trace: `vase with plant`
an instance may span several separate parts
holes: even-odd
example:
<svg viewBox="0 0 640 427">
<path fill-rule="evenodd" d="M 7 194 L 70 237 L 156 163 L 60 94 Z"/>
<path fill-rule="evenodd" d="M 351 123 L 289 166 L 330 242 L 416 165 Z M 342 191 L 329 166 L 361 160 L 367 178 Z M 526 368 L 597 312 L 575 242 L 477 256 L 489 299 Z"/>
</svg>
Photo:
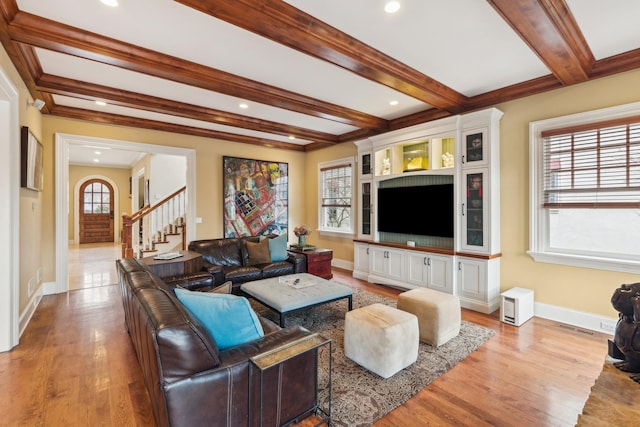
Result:
<svg viewBox="0 0 640 427">
<path fill-rule="evenodd" d="M 298 238 L 298 243 L 301 248 L 304 248 L 306 245 L 306 236 L 310 234 L 311 234 L 311 230 L 305 225 L 301 225 L 303 226 L 295 227 L 294 229 L 294 233 Z"/>
</svg>

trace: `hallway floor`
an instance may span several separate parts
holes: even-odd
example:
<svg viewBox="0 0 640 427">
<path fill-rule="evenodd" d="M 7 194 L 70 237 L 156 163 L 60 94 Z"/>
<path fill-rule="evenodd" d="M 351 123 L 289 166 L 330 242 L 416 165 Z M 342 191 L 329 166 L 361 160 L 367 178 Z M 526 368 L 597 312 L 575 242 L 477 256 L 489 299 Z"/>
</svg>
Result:
<svg viewBox="0 0 640 427">
<path fill-rule="evenodd" d="M 69 290 L 74 290 L 88 288 L 98 287 L 117 283 L 117 277 L 115 265 L 115 260 L 121 258 L 121 243 L 94 243 L 90 244 L 69 244 Z"/>
</svg>

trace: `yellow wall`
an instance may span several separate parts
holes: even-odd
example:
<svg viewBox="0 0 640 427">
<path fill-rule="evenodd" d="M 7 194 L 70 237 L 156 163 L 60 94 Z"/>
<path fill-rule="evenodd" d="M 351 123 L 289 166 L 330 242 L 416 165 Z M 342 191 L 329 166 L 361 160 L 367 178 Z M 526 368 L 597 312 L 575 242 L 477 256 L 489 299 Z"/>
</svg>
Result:
<svg viewBox="0 0 640 427">
<path fill-rule="evenodd" d="M 73 192 L 80 181 L 84 182 L 86 177 L 106 177 L 116 185 L 114 192 L 117 188 L 119 210 L 114 212 L 114 236 L 115 242 L 120 242 L 121 221 L 122 213 L 131 214 L 131 201 L 129 191 L 129 180 L 131 173 L 130 169 L 100 167 L 75 166 L 69 165 L 69 220 L 68 224 L 69 230 L 69 240 L 74 241 L 75 224 L 77 213 L 74 206 L 74 199 L 80 196 Z"/>
<path fill-rule="evenodd" d="M 331 148 L 308 152 L 305 160 L 306 164 L 305 173 L 306 188 L 305 195 L 305 213 L 303 222 L 299 223 L 291 223 L 292 227 L 304 224 L 310 226 L 313 231 L 307 238 L 307 243 L 320 247 L 329 248 L 333 249 L 333 258 L 337 260 L 345 260 L 353 262 L 353 243 L 351 238 L 347 239 L 331 236 L 320 236 L 317 231 L 318 223 L 318 214 L 319 210 L 317 194 L 318 194 L 318 163 L 333 160 L 351 157 L 355 158 L 357 154 L 357 147 L 352 143 L 343 143 Z M 358 168 L 354 168 L 354 173 L 357 169 Z"/>
<path fill-rule="evenodd" d="M 42 249 L 40 245 L 42 217 L 45 203 L 43 193 L 31 190 L 20 188 L 19 193 L 19 212 L 20 224 L 16 224 L 19 235 L 19 304 L 18 308 L 21 314 L 29 302 L 28 289 L 29 280 L 34 283 L 34 292 L 43 281 L 38 282 L 38 270 L 42 265 Z M 35 108 L 27 106 L 27 101 L 32 101 L 26 86 L 19 76 L 17 71 L 11 62 L 4 48 L 0 44 L 0 67 L 15 87 L 19 94 L 19 126 L 28 126 L 32 133 L 41 141 L 41 113 Z M 15 141 L 14 144 L 20 144 L 20 141 Z M 6 295 L 1 295 L 0 298 L 6 298 Z M 2 280 L 8 280 L 4 276 Z M 0 153 L 1 156 L 7 153 Z"/>
</svg>

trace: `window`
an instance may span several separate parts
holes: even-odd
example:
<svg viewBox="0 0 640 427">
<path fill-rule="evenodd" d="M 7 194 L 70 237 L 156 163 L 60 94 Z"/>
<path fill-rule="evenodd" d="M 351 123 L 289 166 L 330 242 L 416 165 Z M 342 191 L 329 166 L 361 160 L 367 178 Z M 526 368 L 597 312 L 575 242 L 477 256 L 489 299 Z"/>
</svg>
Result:
<svg viewBox="0 0 640 427">
<path fill-rule="evenodd" d="M 530 123 L 530 255 L 537 261 L 636 273 L 640 271 L 640 133 L 640 103 L 627 105 Z"/>
<path fill-rule="evenodd" d="M 110 200 L 111 190 L 104 184 L 98 181 L 91 183 L 84 188 L 83 199 L 84 213 L 110 213 Z"/>
<path fill-rule="evenodd" d="M 327 232 L 346 233 L 353 234 L 354 226 L 354 218 L 352 206 L 354 206 L 353 175 L 353 166 L 354 162 L 353 158 L 348 158 L 319 164 L 319 204 L 320 208 L 319 217 L 319 228 L 321 232 Z"/>
</svg>

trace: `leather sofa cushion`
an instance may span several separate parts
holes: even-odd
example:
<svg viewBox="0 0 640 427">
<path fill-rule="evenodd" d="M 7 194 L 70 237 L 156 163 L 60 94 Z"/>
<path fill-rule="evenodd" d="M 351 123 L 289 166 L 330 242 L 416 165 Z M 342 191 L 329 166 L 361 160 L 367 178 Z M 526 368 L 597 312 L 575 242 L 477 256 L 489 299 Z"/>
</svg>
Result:
<svg viewBox="0 0 640 427">
<path fill-rule="evenodd" d="M 243 266 L 243 255 L 244 242 L 240 242 L 239 239 L 230 238 L 228 239 L 216 239 L 197 241 L 190 243 L 189 249 L 201 253 L 206 262 L 213 265 L 232 266 Z"/>
<path fill-rule="evenodd" d="M 262 266 L 262 277 L 263 279 L 285 275 L 291 274 L 295 273 L 293 264 L 288 262 L 276 262 Z"/>
<path fill-rule="evenodd" d="M 234 284 L 249 281 L 262 279 L 262 270 L 253 265 L 249 267 L 225 267 L 223 268 L 225 280 L 231 280 Z"/>
<path fill-rule="evenodd" d="M 176 277 L 164 278 L 163 280 L 167 285 L 176 287 L 179 286 L 186 289 L 193 290 L 207 290 L 212 288 L 214 284 L 214 277 L 207 272 L 199 272 Z"/>
</svg>

